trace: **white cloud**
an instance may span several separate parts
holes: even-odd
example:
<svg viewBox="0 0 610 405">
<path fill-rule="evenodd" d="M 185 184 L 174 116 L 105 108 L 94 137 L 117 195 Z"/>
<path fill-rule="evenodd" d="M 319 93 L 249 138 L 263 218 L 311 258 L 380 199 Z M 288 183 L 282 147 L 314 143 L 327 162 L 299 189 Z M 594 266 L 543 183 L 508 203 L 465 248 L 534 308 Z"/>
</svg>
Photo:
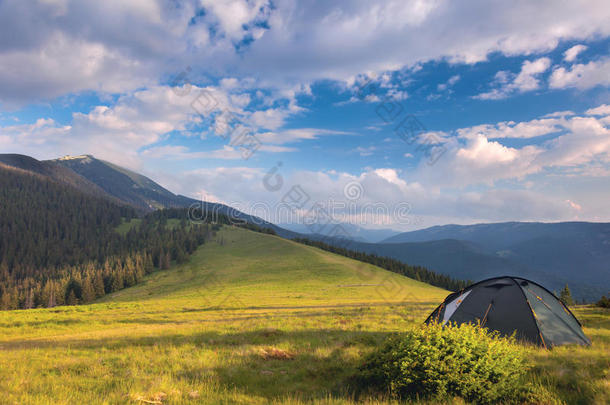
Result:
<svg viewBox="0 0 610 405">
<path fill-rule="evenodd" d="M 356 174 L 333 171 L 290 171 L 281 165 L 274 172 L 261 168 L 213 168 L 193 170 L 182 174 L 161 176 L 162 183 L 184 194 L 196 196 L 201 192 L 207 198 L 212 198 L 273 221 L 286 222 L 287 211 L 278 210 L 282 198 L 292 186 L 299 186 L 307 193 L 308 205 L 291 218 L 295 222 L 316 202 L 335 205 L 334 218 L 371 227 L 383 225 L 401 229 L 426 226 L 447 222 L 468 223 L 485 221 L 536 220 L 610 219 L 604 212 L 605 206 L 588 202 L 595 193 L 600 193 L 599 182 L 609 177 L 607 167 L 610 162 L 610 123 L 604 122 L 606 110 L 604 105 L 586 111 L 586 115 L 558 113 L 552 117 L 522 122 L 504 122 L 466 128 L 438 135 L 447 152 L 433 165 L 427 165 L 423 159 L 415 170 L 403 171 L 387 167 L 367 168 Z M 511 138 L 531 139 L 540 135 L 553 135 L 553 139 L 533 145 L 507 146 L 501 141 Z M 594 178 L 592 190 L 583 185 L 571 186 L 565 183 L 574 175 Z M 346 185 L 355 182 L 361 186 L 358 200 L 351 200 L 344 195 Z M 409 224 L 397 221 L 393 214 L 397 208 L 406 209 Z M 276 175 L 280 176 L 282 186 L 277 190 L 265 187 L 264 179 L 277 180 Z M 316 136 L 312 129 L 299 135 Z M 552 182 L 559 183 L 561 187 L 546 187 Z M 185 153 L 184 148 L 168 152 Z"/>
<path fill-rule="evenodd" d="M 581 205 L 570 200 L 566 200 L 570 207 L 577 211 L 582 211 L 582 207 Z"/>
<path fill-rule="evenodd" d="M 280 174 L 281 178 L 279 188 L 270 190 L 265 188 L 264 180 L 269 170 L 243 167 L 230 168 L 220 167 L 186 172 L 173 178 L 166 178 L 160 182 L 188 195 L 223 202 L 243 211 L 260 216 L 273 222 L 286 223 L 302 223 L 304 217 L 315 203 L 322 204 L 328 214 L 337 222 L 347 222 L 371 228 L 384 225 L 397 229 L 409 229 L 445 223 L 468 223 L 486 221 L 525 220 L 547 220 L 570 219 L 585 209 L 566 203 L 567 198 L 524 189 L 496 189 L 455 193 L 448 189 L 443 189 L 405 180 L 398 170 L 390 168 L 370 169 L 357 174 L 341 172 L 301 171 L 286 173 L 282 167 L 272 175 Z M 305 205 L 300 209 L 291 210 L 281 203 L 285 196 L 296 185 L 304 195 Z M 346 197 L 345 189 L 348 184 L 358 188 L 358 198 L 353 200 Z"/>
<path fill-rule="evenodd" d="M 549 58 L 544 57 L 533 61 L 525 61 L 519 74 L 513 82 L 513 84 L 517 90 L 523 92 L 537 89 L 539 86 L 539 82 L 536 76 L 546 71 L 550 66 L 551 62 Z"/>
<path fill-rule="evenodd" d="M 244 26 L 255 20 L 261 14 L 261 10 L 268 6 L 269 2 L 265 0 L 244 1 L 238 0 L 202 0 L 201 2 L 204 8 L 214 16 L 219 25 L 220 30 L 232 39 L 242 39 L 246 33 Z"/>
<path fill-rule="evenodd" d="M 319 138 L 320 136 L 339 135 L 352 135 L 348 132 L 316 128 L 300 128 L 296 129 L 290 129 L 273 132 L 266 132 L 256 135 L 263 144 L 269 143 L 270 144 L 282 144 L 298 142 L 304 140 L 311 140 Z"/>
<path fill-rule="evenodd" d="M 599 106 L 595 108 L 592 108 L 586 111 L 587 116 L 588 115 L 596 115 L 609 116 L 610 114 L 610 105 L 605 104 Z"/>
<path fill-rule="evenodd" d="M 0 144 L 4 150 L 19 151 L 26 154 L 28 148 L 39 148 L 44 145 L 50 143 L 55 145 L 60 142 L 62 138 L 71 132 L 71 126 L 61 126 L 52 119 L 45 119 L 41 118 L 32 124 L 19 124 L 11 126 L 0 127 Z"/>
<path fill-rule="evenodd" d="M 525 61 L 522 66 L 520 73 L 512 78 L 510 72 L 500 71 L 496 74 L 494 83 L 497 87 L 488 92 L 482 93 L 474 97 L 475 98 L 486 100 L 491 99 L 499 99 L 507 97 L 514 93 L 520 93 L 535 90 L 540 87 L 540 83 L 539 76 L 549 68 L 551 63 L 550 59 L 546 57 L 542 57 L 533 61 Z"/>
<path fill-rule="evenodd" d="M 440 91 L 444 91 L 452 86 L 460 80 L 460 75 L 455 75 L 451 77 L 450 77 L 447 82 L 437 85 L 437 90 Z"/>
<path fill-rule="evenodd" d="M 273 153 L 291 152 L 296 149 L 278 145 L 326 134 L 341 134 L 341 132 L 318 129 L 295 129 L 270 135 L 268 133 L 256 134 L 270 125 L 255 118 L 260 111 L 264 115 L 270 109 L 251 112 L 242 109 L 240 103 L 233 103 L 232 94 L 220 88 L 214 87 L 200 88 L 196 86 L 173 88 L 166 86 L 155 86 L 122 96 L 111 106 L 99 105 L 87 113 L 73 113 L 71 125 L 63 126 L 50 119 L 42 119 L 31 125 L 16 125 L 0 127 L 0 140 L 7 149 L 43 158 L 55 158 L 59 153 L 77 155 L 84 153 L 92 153 L 103 159 L 111 160 L 134 169 L 141 167 L 142 161 L 139 151 L 146 148 L 142 156 L 152 158 L 193 159 L 197 158 L 238 159 L 242 157 L 242 152 L 239 148 L 230 146 L 228 138 L 225 146 L 218 150 L 192 152 L 182 146 L 153 146 L 173 132 L 192 137 L 194 133 L 204 138 L 199 131 L 206 130 L 208 124 L 201 120 L 209 120 L 215 134 L 224 136 L 230 132 L 230 125 L 224 125 L 220 111 L 239 120 L 238 124 L 252 132 L 263 143 L 257 151 Z M 291 113 L 289 109 L 276 108 L 272 114 L 279 114 L 285 117 Z M 194 99 L 202 102 L 193 104 Z"/>
<path fill-rule="evenodd" d="M 610 164 L 610 129 L 602 122 L 592 117 L 574 117 L 566 122 L 564 125 L 568 132 L 548 142 L 545 152 L 539 156 L 538 164 L 542 166 L 555 167 L 575 166 L 588 164 L 598 160 Z"/>
<path fill-rule="evenodd" d="M 610 164 L 610 122 L 606 120 L 607 116 L 596 118 L 592 116 L 564 115 L 559 118 L 547 118 L 518 123 L 510 122 L 503 122 L 493 125 L 488 124 L 455 130 L 453 138 L 450 134 L 443 134 L 445 153 L 433 166 L 427 165 L 423 158 L 414 178 L 429 184 L 435 184 L 456 187 L 465 187 L 483 184 L 494 185 L 503 180 L 521 180 L 530 175 L 555 169 L 574 172 L 576 170 L 586 174 L 594 166 L 601 162 Z M 530 139 L 537 136 L 554 134 L 552 139 L 535 145 L 530 143 L 520 147 L 509 147 L 497 140 L 512 138 Z M 586 111 L 602 115 L 605 106 Z"/>
<path fill-rule="evenodd" d="M 293 147 L 280 146 L 276 145 L 262 144 L 258 150 L 265 152 L 278 153 L 293 152 L 298 151 L 298 149 Z"/>
<path fill-rule="evenodd" d="M 543 118 L 529 121 L 516 123 L 512 121 L 504 122 L 500 122 L 496 124 L 484 124 L 466 128 L 458 129 L 456 132 L 460 137 L 469 138 L 482 134 L 489 139 L 518 138 L 531 138 L 548 134 L 559 131 L 558 120 L 554 118 Z"/>
<path fill-rule="evenodd" d="M 521 179 L 525 176 L 540 170 L 533 162 L 537 156 L 541 152 L 539 148 L 534 146 L 529 146 L 519 149 L 505 146 L 496 141 L 491 141 L 481 133 L 473 138 L 468 139 L 465 145 L 455 146 L 446 156 L 442 156 L 439 160 L 431 169 L 425 168 L 422 174 L 431 181 L 459 187 L 480 184 L 492 185 L 500 179 Z"/>
<path fill-rule="evenodd" d="M 358 146 L 354 151 L 358 153 L 361 156 L 370 156 L 375 152 L 377 148 L 374 146 L 366 147 L 362 147 Z"/>
<path fill-rule="evenodd" d="M 179 10 L 172 7 L 165 7 L 155 1 L 145 2 L 127 2 L 112 0 L 103 2 L 87 1 L 44 2 L 26 4 L 20 1 L 10 0 L 0 3 L 0 60 L 0 100 L 3 104 L 24 103 L 56 97 L 67 93 L 88 90 L 115 93 L 120 93 L 154 83 L 158 80 L 160 70 L 166 68 L 166 57 L 186 49 L 186 43 L 179 43 L 185 31 L 177 27 L 187 23 L 191 7 L 187 5 Z"/>
<path fill-rule="evenodd" d="M 549 83 L 551 88 L 567 88 L 574 87 L 582 90 L 591 88 L 599 85 L 606 86 L 610 86 L 610 58 L 606 58 L 598 61 L 592 61 L 586 64 L 575 64 L 568 68 L 560 67 L 553 70 Z"/>
<path fill-rule="evenodd" d="M 573 62 L 581 52 L 585 51 L 588 47 L 584 45 L 581 44 L 573 46 L 564 52 L 564 60 L 567 62 Z"/>
<path fill-rule="evenodd" d="M 415 67 L 426 61 L 442 59 L 457 63 L 472 63 L 484 61 L 490 53 L 499 52 L 508 55 L 529 55 L 554 49 L 560 41 L 588 39 L 610 35 L 608 20 L 610 13 L 605 0 L 561 2 L 551 0 L 510 3 L 498 1 L 457 3 L 441 0 L 427 2 L 383 0 L 372 6 L 365 0 L 314 3 L 283 0 L 272 2 L 264 0 L 188 0 L 178 4 L 159 0 L 143 2 L 76 0 L 30 3 L 14 0 L 5 0 L 0 5 L 0 101 L 5 105 L 25 104 L 85 90 L 114 93 L 124 93 L 158 83 L 188 66 L 193 66 L 193 75 L 201 84 L 206 74 L 221 78 L 227 72 L 240 81 L 256 72 L 258 87 L 284 89 L 302 86 L 304 91 L 313 81 L 321 79 L 345 80 L 365 72 L 382 73 L 408 66 Z M 537 84 L 530 76 L 518 79 L 519 88 L 533 88 Z M 404 98 L 406 94 L 396 92 L 395 97 Z"/>
<path fill-rule="evenodd" d="M 507 55 L 530 54 L 554 49 L 560 40 L 590 38 L 595 32 L 604 37 L 610 31 L 605 21 L 609 12 L 602 1 L 585 3 L 575 2 L 558 4 L 552 1 L 512 4 L 496 1 L 472 3 L 456 3 L 444 1 L 427 2 L 425 8 L 420 1 L 394 2 L 389 0 L 377 3 L 374 8 L 366 1 L 345 2 L 339 5 L 333 2 L 321 4 L 317 8 L 308 7 L 306 3 L 291 1 L 279 2 L 277 14 L 273 14 L 270 22 L 271 28 L 261 39 L 252 44 L 251 52 L 245 60 L 244 69 L 255 69 L 283 77 L 298 75 L 311 80 L 322 77 L 342 80 L 363 72 L 382 72 L 406 65 L 411 66 L 423 61 L 446 58 L 453 62 L 473 63 L 485 60 L 490 52 L 501 52 Z M 352 46 L 355 40 L 359 46 Z M 299 34 L 307 31 L 310 35 Z M 487 21 L 483 26 L 479 21 Z"/>
<path fill-rule="evenodd" d="M 220 149 L 209 151 L 202 151 L 194 152 L 183 146 L 174 146 L 168 145 L 166 146 L 152 147 L 142 152 L 142 156 L 156 159 L 167 158 L 179 160 L 192 159 L 211 159 L 234 160 L 242 159 L 242 152 L 238 149 L 228 145 L 225 145 Z"/>
<path fill-rule="evenodd" d="M 251 114 L 248 122 L 257 127 L 274 130 L 283 126 L 285 122 L 285 120 L 291 113 L 290 111 L 283 108 L 269 108 L 269 109 L 257 111 Z"/>
<path fill-rule="evenodd" d="M 541 117 L 543 118 L 561 118 L 575 115 L 574 111 L 566 110 L 564 111 L 558 111 L 546 114 Z"/>
</svg>

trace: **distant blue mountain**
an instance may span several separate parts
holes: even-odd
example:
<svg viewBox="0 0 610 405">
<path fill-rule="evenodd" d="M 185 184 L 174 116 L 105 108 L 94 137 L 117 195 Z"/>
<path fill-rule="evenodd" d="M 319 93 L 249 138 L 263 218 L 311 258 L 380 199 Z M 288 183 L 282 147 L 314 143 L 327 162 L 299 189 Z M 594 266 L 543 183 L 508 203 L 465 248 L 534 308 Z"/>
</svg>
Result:
<svg viewBox="0 0 610 405">
<path fill-rule="evenodd" d="M 371 229 L 347 223 L 341 223 L 340 225 L 351 240 L 367 243 L 376 243 L 396 235 L 400 232 L 390 229 Z M 300 233 L 306 236 L 312 234 L 311 230 L 308 226 L 301 224 L 279 224 L 282 228 L 290 230 L 294 232 Z M 328 226 L 329 231 L 334 227 Z"/>
<path fill-rule="evenodd" d="M 469 243 L 468 250 L 491 260 L 501 260 L 509 267 L 505 269 L 519 275 L 525 271 L 534 278 L 538 275 L 552 284 L 552 288 L 557 289 L 561 287 L 557 283 L 567 282 L 580 298 L 595 299 L 596 294 L 607 293 L 610 289 L 610 223 L 568 222 L 550 223 L 508 222 L 487 224 L 438 226 L 416 231 L 402 233 L 391 237 L 380 243 L 384 245 L 398 245 L 404 248 L 405 243 L 416 244 L 443 241 L 448 239 Z M 431 257 L 426 258 L 420 257 L 422 263 L 431 267 L 434 262 L 438 271 L 447 272 L 457 271 L 454 263 L 439 263 L 439 257 Z M 477 265 L 467 272 L 478 279 L 477 274 L 484 274 L 488 270 Z M 556 281 L 548 281 L 553 277 Z"/>
</svg>

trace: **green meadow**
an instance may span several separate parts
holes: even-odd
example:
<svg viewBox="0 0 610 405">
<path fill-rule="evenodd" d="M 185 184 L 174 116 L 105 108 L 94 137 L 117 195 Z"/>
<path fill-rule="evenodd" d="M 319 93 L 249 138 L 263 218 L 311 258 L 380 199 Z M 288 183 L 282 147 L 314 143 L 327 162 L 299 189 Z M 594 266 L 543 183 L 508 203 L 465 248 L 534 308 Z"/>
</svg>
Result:
<svg viewBox="0 0 610 405">
<path fill-rule="evenodd" d="M 273 236 L 224 226 L 212 241 L 199 248 L 187 263 L 151 274 L 143 283 L 107 296 L 92 305 L 0 312 L 0 403 L 5 404 L 254 404 L 285 403 L 349 404 L 356 403 L 384 404 L 393 402 L 383 396 L 354 398 L 350 381 L 362 359 L 391 333 L 417 327 L 449 292 L 351 259 Z M 592 347 L 563 347 L 550 351 L 527 347 L 532 366 L 530 372 L 533 385 L 545 393 L 548 403 L 610 404 L 610 310 L 583 306 L 573 309 L 593 343 Z"/>
</svg>

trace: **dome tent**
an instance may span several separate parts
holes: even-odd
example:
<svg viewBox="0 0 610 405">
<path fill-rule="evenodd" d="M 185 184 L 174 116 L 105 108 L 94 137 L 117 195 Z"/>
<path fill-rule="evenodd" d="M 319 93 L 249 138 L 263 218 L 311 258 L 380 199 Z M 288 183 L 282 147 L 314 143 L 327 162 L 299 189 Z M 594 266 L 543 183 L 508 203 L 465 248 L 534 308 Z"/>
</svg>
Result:
<svg viewBox="0 0 610 405">
<path fill-rule="evenodd" d="M 543 287 L 531 281 L 522 278 L 505 276 L 485 280 L 474 284 L 458 292 L 450 294 L 445 300 L 427 319 L 426 323 L 437 322 L 443 324 L 448 322 L 463 323 L 478 323 L 492 330 L 497 330 L 503 337 L 515 333 L 518 340 L 530 342 L 548 348 L 565 344 L 573 344 L 590 345 L 590 341 L 583 332 L 579 322 L 566 306 L 553 294 Z"/>
</svg>

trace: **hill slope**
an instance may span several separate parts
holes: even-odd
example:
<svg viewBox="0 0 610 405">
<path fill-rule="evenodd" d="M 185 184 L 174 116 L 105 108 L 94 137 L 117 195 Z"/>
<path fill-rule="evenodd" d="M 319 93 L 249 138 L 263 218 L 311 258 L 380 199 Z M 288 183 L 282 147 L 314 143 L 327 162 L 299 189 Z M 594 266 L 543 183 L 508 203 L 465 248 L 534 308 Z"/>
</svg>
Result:
<svg viewBox="0 0 610 405">
<path fill-rule="evenodd" d="M 154 267 L 169 268 L 171 260 L 182 262 L 201 244 L 205 242 L 209 230 L 208 224 L 196 227 L 190 226 L 186 220 L 186 209 L 150 213 L 134 221 L 127 221 L 139 215 L 135 208 L 104 198 L 95 197 L 47 176 L 0 163 L 0 309 L 22 309 L 88 302 L 111 292 L 133 285 Z M 121 230 L 132 224 L 129 229 Z"/>
<path fill-rule="evenodd" d="M 359 360 L 357 353 L 373 349 L 388 332 L 406 328 L 412 322 L 422 322 L 448 292 L 375 267 L 277 237 L 224 226 L 214 241 L 201 246 L 188 263 L 151 274 L 142 284 L 107 296 L 98 304 L 23 311 L 0 312 L 0 388 L 7 403 L 95 403 L 100 397 L 111 403 L 123 403 L 142 398 L 153 401 L 155 393 L 165 392 L 173 403 L 215 403 L 270 403 L 274 397 L 282 404 L 285 396 L 325 397 L 354 370 Z M 291 361 L 264 358 L 270 347 L 293 358 Z"/>
<path fill-rule="evenodd" d="M 334 303 L 373 302 L 381 303 L 419 300 L 431 302 L 446 295 L 447 291 L 389 272 L 380 268 L 277 237 L 244 230 L 240 228 L 224 227 L 217 236 L 215 243 L 205 245 L 196 252 L 189 263 L 174 271 L 156 273 L 143 284 L 106 296 L 105 301 L 125 301 L 157 299 L 190 299 L 199 297 L 202 305 L 228 307 L 269 306 L 295 304 L 309 305 Z"/>
<path fill-rule="evenodd" d="M 348 380 L 362 361 L 362 356 L 376 348 L 389 333 L 417 327 L 445 295 L 445 291 L 342 257 L 276 237 L 223 226 L 214 241 L 200 247 L 189 263 L 148 276 L 145 283 L 116 293 L 93 305 L 22 311 L 0 312 L 0 390 L 6 403 L 97 403 L 101 397 L 108 403 L 147 403 L 336 404 L 355 404 Z M 548 352 L 532 349 L 531 357 L 537 366 L 532 371 L 532 379 L 544 382 L 553 398 L 569 403 L 604 402 L 610 398 L 606 384 L 610 324 L 607 315 L 591 309 L 576 309 L 595 345 Z M 373 398 L 369 403 L 388 404 L 393 402 Z"/>
<path fill-rule="evenodd" d="M 108 194 L 134 206 L 148 211 L 166 207 L 179 207 L 186 206 L 183 198 L 172 193 L 148 178 L 111 163 L 97 159 L 90 155 L 66 156 L 49 162 L 68 168 L 99 187 Z"/>
<path fill-rule="evenodd" d="M 114 228 L 121 223 L 122 218 L 135 216 L 136 212 L 132 208 L 115 204 L 107 199 L 99 198 L 80 192 L 79 190 L 36 173 L 0 164 L 0 255 L 0 288 L 7 288 L 8 279 L 19 280 L 37 273 L 48 271 L 60 265 L 70 266 L 102 256 L 108 251 L 114 234 Z"/>
</svg>

